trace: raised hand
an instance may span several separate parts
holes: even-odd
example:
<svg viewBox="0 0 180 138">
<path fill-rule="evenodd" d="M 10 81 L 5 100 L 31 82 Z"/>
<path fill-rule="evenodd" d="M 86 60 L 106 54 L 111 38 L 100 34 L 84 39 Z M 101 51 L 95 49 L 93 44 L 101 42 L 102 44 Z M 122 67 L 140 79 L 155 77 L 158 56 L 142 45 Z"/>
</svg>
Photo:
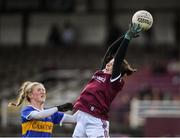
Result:
<svg viewBox="0 0 180 138">
<path fill-rule="evenodd" d="M 125 35 L 126 40 L 127 39 L 130 40 L 133 38 L 135 38 L 139 36 L 139 33 L 143 31 L 143 30 L 140 26 L 139 24 L 131 23 L 129 26 L 129 28 Z"/>
</svg>

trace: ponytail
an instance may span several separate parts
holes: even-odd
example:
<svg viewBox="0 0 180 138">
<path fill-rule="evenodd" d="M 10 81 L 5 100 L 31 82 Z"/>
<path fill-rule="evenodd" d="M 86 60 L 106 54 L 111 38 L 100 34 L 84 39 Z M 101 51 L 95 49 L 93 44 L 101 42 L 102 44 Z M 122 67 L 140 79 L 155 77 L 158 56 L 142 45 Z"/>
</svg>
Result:
<svg viewBox="0 0 180 138">
<path fill-rule="evenodd" d="M 31 89 L 27 89 L 27 86 L 33 82 L 27 81 L 23 83 L 18 91 L 19 95 L 19 96 L 16 103 L 12 102 L 9 103 L 8 106 L 16 106 L 17 107 L 21 105 L 25 99 L 25 98 L 29 101 L 28 93 L 29 91 L 30 93 Z"/>
</svg>

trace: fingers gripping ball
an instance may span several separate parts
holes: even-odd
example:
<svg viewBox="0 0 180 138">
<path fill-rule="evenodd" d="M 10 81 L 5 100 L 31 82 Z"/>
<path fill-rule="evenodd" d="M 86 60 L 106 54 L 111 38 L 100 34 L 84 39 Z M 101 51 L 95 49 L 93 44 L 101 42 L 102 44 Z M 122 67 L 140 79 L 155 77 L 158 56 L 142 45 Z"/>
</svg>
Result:
<svg viewBox="0 0 180 138">
<path fill-rule="evenodd" d="M 147 30 L 150 29 L 153 23 L 153 18 L 151 14 L 149 14 L 151 13 L 145 10 L 139 10 L 141 11 L 137 11 L 133 16 L 132 19 L 132 23 L 134 23 L 140 25 L 140 26 L 143 30 Z"/>
<path fill-rule="evenodd" d="M 133 38 L 137 37 L 142 30 L 142 29 L 139 24 L 131 23 L 129 26 L 129 28 L 125 35 L 125 38 L 131 40 Z"/>
</svg>

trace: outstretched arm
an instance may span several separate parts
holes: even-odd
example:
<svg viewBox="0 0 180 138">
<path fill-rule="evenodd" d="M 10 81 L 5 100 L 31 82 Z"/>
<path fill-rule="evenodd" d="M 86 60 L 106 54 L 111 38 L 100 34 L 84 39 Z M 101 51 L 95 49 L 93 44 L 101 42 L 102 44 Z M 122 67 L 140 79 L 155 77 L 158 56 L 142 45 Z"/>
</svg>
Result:
<svg viewBox="0 0 180 138">
<path fill-rule="evenodd" d="M 29 120 L 34 119 L 40 119 L 48 117 L 52 115 L 58 111 L 58 108 L 56 107 L 55 107 L 41 111 L 33 111 L 29 114 L 28 118 Z"/>
<path fill-rule="evenodd" d="M 125 36 L 122 36 L 120 37 L 110 45 L 105 54 L 102 61 L 101 70 L 105 68 L 106 64 L 111 60 L 117 51 L 124 37 Z"/>
<path fill-rule="evenodd" d="M 119 47 L 114 59 L 113 69 L 112 71 L 111 82 L 113 82 L 120 78 L 122 74 L 120 73 L 122 72 L 121 67 L 123 60 L 125 57 L 128 47 L 128 45 L 130 41 L 129 39 L 124 38 L 124 39 L 121 44 L 120 47 Z"/>
<path fill-rule="evenodd" d="M 54 107 L 41 111 L 33 111 L 29 114 L 28 118 L 29 120 L 34 119 L 40 119 L 48 117 L 52 115 L 58 111 L 64 112 L 70 110 L 74 109 L 73 108 L 73 107 L 72 103 L 65 103 L 65 104 Z"/>
<path fill-rule="evenodd" d="M 123 40 L 122 39 L 122 43 L 120 45 L 114 58 L 113 70 L 112 71 L 111 82 L 113 82 L 120 78 L 120 77 L 124 75 L 125 74 L 120 74 L 122 73 L 122 69 L 121 67 L 127 51 L 128 47 L 128 45 L 131 39 L 137 36 L 138 33 L 142 31 L 142 30 L 139 25 L 135 24 L 131 24 L 131 25 L 129 29 L 126 33 Z"/>
</svg>

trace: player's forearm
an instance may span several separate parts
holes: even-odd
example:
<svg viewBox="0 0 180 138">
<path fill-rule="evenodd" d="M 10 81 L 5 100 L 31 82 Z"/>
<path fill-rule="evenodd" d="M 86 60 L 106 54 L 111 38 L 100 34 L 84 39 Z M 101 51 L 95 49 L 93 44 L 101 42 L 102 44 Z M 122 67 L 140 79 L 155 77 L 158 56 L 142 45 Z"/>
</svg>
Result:
<svg viewBox="0 0 180 138">
<path fill-rule="evenodd" d="M 107 51 L 108 54 L 110 54 L 114 55 L 117 51 L 122 41 L 123 41 L 124 35 L 120 37 L 115 41 L 111 44 Z"/>
<path fill-rule="evenodd" d="M 106 64 L 108 61 L 107 62 L 108 58 L 112 58 L 114 56 L 118 49 L 124 37 L 125 36 L 122 36 L 119 38 L 110 45 L 103 58 L 103 63 L 102 61 L 101 69 L 104 69 Z"/>
<path fill-rule="evenodd" d="M 74 109 L 73 108 L 73 104 L 71 103 L 67 103 L 54 107 L 41 111 L 32 111 L 29 116 L 28 118 L 31 119 L 39 119 L 48 117 L 52 115 L 58 111 L 62 112 L 66 112 L 66 111 Z"/>
<path fill-rule="evenodd" d="M 113 67 L 112 76 L 111 78 L 112 80 L 118 77 L 119 75 L 120 77 L 121 71 L 121 67 L 123 60 L 125 57 L 128 47 L 128 45 L 130 41 L 128 39 L 124 39 L 121 44 L 117 51 L 116 55 L 115 55 Z"/>
<path fill-rule="evenodd" d="M 56 107 L 55 107 L 41 111 L 32 111 L 29 116 L 28 119 L 40 119 L 48 117 L 52 115 L 58 111 L 58 108 Z"/>
</svg>

